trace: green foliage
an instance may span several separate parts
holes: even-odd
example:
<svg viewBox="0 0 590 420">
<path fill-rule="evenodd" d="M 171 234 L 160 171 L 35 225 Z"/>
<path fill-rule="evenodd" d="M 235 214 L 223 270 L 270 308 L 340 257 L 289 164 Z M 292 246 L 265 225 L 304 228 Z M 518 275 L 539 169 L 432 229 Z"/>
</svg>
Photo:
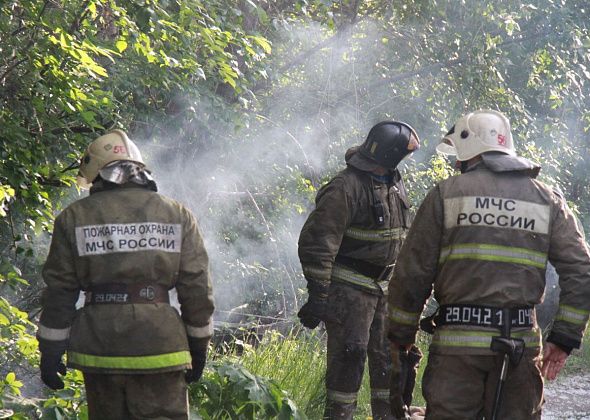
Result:
<svg viewBox="0 0 590 420">
<path fill-rule="evenodd" d="M 0 382 L 0 407 L 11 412 L 14 420 L 27 419 L 54 420 L 88 420 L 88 412 L 85 398 L 82 375 L 81 372 L 70 369 L 64 379 L 65 386 L 63 390 L 50 391 L 46 397 L 42 398 L 26 398 L 21 396 L 19 389 L 23 384 L 16 380 L 13 373 L 10 379 L 10 384 L 8 376 L 4 383 Z"/>
<path fill-rule="evenodd" d="M 414 209 L 434 183 L 453 174 L 451 163 L 433 153 L 436 142 L 460 114 L 480 107 L 504 111 L 511 120 L 519 154 L 542 163 L 541 179 L 560 188 L 578 213 L 587 231 L 590 226 L 590 178 L 588 134 L 590 127 L 590 9 L 585 0 L 473 1 L 332 0 L 262 1 L 196 0 L 7 0 L 0 7 L 0 89 L 0 361 L 2 378 L 20 364 L 35 366 L 34 327 L 26 318 L 37 313 L 41 266 L 52 219 L 61 206 L 77 198 L 73 168 L 87 144 L 106 129 L 120 126 L 139 139 L 149 139 L 150 152 L 168 164 L 155 179 L 176 165 L 209 169 L 174 179 L 178 198 L 196 209 L 210 246 L 217 289 L 229 294 L 218 300 L 221 310 L 244 304 L 252 313 L 287 318 L 300 306 L 304 282 L 296 256 L 297 229 L 312 206 L 317 189 L 342 166 L 345 149 L 362 141 L 371 124 L 393 118 L 411 122 L 422 138 L 422 147 L 403 167 Z M 296 398 L 298 406 L 317 417 L 318 395 L 312 390 Z M 262 354 L 245 354 L 252 368 L 264 376 Z M 294 396 L 302 385 L 269 371 Z M 287 341 L 293 363 L 297 360 L 295 349 L 307 344 Z M 64 408 L 57 403 L 64 416 L 76 415 L 76 403 Z M 271 340 L 266 349 L 280 344 Z"/>
<path fill-rule="evenodd" d="M 176 97 L 186 89 L 214 92 L 222 83 L 231 86 L 226 95 L 229 100 L 241 95 L 260 77 L 261 62 L 271 51 L 270 42 L 256 32 L 243 27 L 242 11 L 235 7 L 227 8 L 223 1 L 208 1 L 206 7 L 201 1 L 151 1 L 143 2 L 104 0 L 62 2 L 3 2 L 0 8 L 0 30 L 9 36 L 3 38 L 0 50 L 0 89 L 2 105 L 0 112 L 0 139 L 2 146 L 0 157 L 0 216 L 4 216 L 9 198 L 18 222 L 23 222 L 33 228 L 47 228 L 52 216 L 52 203 L 59 191 L 54 187 L 72 185 L 73 178 L 66 170 L 96 131 L 120 124 L 127 128 L 140 114 L 147 119 L 143 124 L 150 124 L 150 118 L 174 114 L 174 124 L 165 128 L 178 127 L 179 119 L 194 119 L 194 110 L 184 109 Z"/>
<path fill-rule="evenodd" d="M 204 376 L 198 384 L 191 388 L 191 397 L 196 401 L 199 415 L 204 419 L 276 419 L 306 419 L 306 416 L 300 413 L 292 400 L 287 395 L 275 382 L 255 376 L 239 365 L 235 364 L 215 363 L 206 370 Z"/>
<path fill-rule="evenodd" d="M 270 332 L 264 335 L 260 343 L 255 346 L 247 346 L 238 361 L 254 374 L 265 377 L 272 378 L 281 388 L 286 390 L 296 403 L 299 408 L 310 418 L 320 418 L 322 414 L 325 396 L 325 387 L 324 383 L 326 363 L 325 336 L 317 334 L 308 334 L 301 332 L 293 331 L 285 336 L 277 332 Z"/>
<path fill-rule="evenodd" d="M 33 324 L 28 319 L 27 314 L 11 304 L 4 297 L 0 297 L 0 347 L 2 350 L 0 353 L 0 366 L 14 366 L 34 360 L 36 356 L 36 340 L 29 332 Z"/>
<path fill-rule="evenodd" d="M 294 330 L 284 335 L 275 331 L 268 332 L 259 340 L 253 340 L 257 345 L 250 345 L 240 342 L 240 353 L 230 352 L 226 354 L 216 356 L 221 363 L 240 364 L 253 374 L 260 377 L 269 378 L 288 393 L 296 405 L 310 419 L 322 418 L 325 400 L 326 336 L 321 333 Z M 425 356 L 419 367 L 413 405 L 424 406 L 424 400 L 421 394 L 421 380 L 426 363 L 430 338 L 427 334 L 421 333 L 418 336 L 418 345 Z M 358 399 L 358 405 L 355 418 L 365 419 L 371 415 L 369 378 L 368 369 L 366 369 Z"/>
</svg>

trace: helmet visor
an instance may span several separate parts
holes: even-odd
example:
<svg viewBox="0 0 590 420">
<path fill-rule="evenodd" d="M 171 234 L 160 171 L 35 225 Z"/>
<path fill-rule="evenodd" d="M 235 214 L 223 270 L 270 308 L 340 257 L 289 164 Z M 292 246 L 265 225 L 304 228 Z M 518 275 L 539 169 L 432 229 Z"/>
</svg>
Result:
<svg viewBox="0 0 590 420">
<path fill-rule="evenodd" d="M 455 155 L 457 154 L 456 149 L 453 142 L 449 137 L 444 137 L 441 142 L 437 145 L 436 150 L 439 153 L 447 155 Z"/>
<path fill-rule="evenodd" d="M 413 133 L 412 133 L 410 137 L 410 140 L 406 149 L 412 152 L 413 152 L 419 149 L 420 147 L 420 142 L 418 137 Z"/>
</svg>

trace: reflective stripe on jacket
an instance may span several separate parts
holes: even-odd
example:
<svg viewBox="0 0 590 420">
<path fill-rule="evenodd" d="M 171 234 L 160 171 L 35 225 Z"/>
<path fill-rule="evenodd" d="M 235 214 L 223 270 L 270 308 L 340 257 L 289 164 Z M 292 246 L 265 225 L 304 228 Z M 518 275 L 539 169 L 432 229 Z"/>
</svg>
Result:
<svg viewBox="0 0 590 420">
<path fill-rule="evenodd" d="M 326 286 L 332 281 L 343 282 L 371 293 L 380 294 L 386 290 L 386 284 L 377 285 L 376 278 L 342 263 L 334 263 L 338 256 L 377 268 L 393 264 L 395 260 L 409 224 L 409 205 L 406 191 L 400 175 L 396 170 L 392 184 L 383 184 L 372 179 L 369 173 L 350 166 L 338 174 L 317 193 L 316 206 L 309 216 L 302 229 L 299 240 L 299 255 L 306 280 Z M 378 223 L 374 209 L 376 202 L 382 203 L 383 221 Z"/>
<path fill-rule="evenodd" d="M 37 334 L 40 339 L 55 341 L 68 340 L 68 365 L 89 372 L 160 372 L 186 369 L 191 363 L 187 336 L 208 339 L 213 333 L 211 317 L 214 309 L 207 256 L 196 220 L 189 210 L 177 202 L 147 189 L 129 184 L 125 186 L 104 190 L 93 188 L 91 195 L 70 205 L 56 218 L 49 255 L 43 269 L 43 277 L 47 286 L 43 293 L 43 309 Z M 80 291 L 90 291 L 97 287 L 113 283 L 127 285 L 152 283 L 161 286 L 166 290 L 176 288 L 182 316 L 169 303 L 128 303 L 87 305 L 76 311 L 75 305 Z"/>
<path fill-rule="evenodd" d="M 534 179 L 525 171 L 491 171 L 483 161 L 464 174 L 452 177 L 440 183 L 428 193 L 418 212 L 399 256 L 390 286 L 389 306 L 390 316 L 390 338 L 401 343 L 408 343 L 414 340 L 423 306 L 434 286 L 435 299 L 442 305 L 455 304 L 483 305 L 502 308 L 533 306 L 541 302 L 544 291 L 547 260 L 554 265 L 560 277 L 560 308 L 551 331 L 560 337 L 563 343 L 575 347 L 579 345 L 590 312 L 590 255 L 581 229 L 563 197 L 541 182 Z M 497 329 L 445 325 L 436 330 L 431 350 L 441 353 L 453 353 L 460 349 L 462 353 L 489 354 L 490 337 L 499 333 Z M 539 346 L 541 333 L 536 326 L 528 331 L 520 332 L 528 346 Z"/>
</svg>

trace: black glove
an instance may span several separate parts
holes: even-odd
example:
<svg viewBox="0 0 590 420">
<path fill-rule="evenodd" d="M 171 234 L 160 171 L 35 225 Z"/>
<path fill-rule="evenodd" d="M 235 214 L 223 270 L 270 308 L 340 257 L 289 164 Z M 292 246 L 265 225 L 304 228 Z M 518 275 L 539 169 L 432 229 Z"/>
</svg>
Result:
<svg viewBox="0 0 590 420">
<path fill-rule="evenodd" d="M 307 303 L 302 306 L 297 315 L 299 318 L 302 325 L 307 328 L 312 329 L 316 328 L 321 321 L 327 320 L 327 302 L 325 299 L 321 299 L 311 296 L 310 296 Z"/>
<path fill-rule="evenodd" d="M 299 318 L 303 326 L 310 329 L 313 329 L 317 327 L 321 321 L 331 321 L 338 322 L 329 313 L 327 304 L 329 289 L 329 283 L 321 283 L 308 279 L 308 293 L 309 295 L 307 303 L 302 306 L 297 315 Z"/>
<path fill-rule="evenodd" d="M 41 353 L 40 365 L 41 377 L 42 381 L 50 388 L 54 390 L 63 389 L 65 384 L 58 374 L 65 375 L 66 373 L 66 366 L 62 363 L 62 358 L 65 353 L 67 344 L 65 341 L 61 342 L 54 342 L 47 340 L 39 339 L 39 349 Z"/>
<path fill-rule="evenodd" d="M 437 312 L 435 312 L 435 313 L 427 317 L 421 319 L 419 323 L 419 326 L 421 330 L 429 334 L 433 335 L 436 328 L 436 320 Z"/>
<path fill-rule="evenodd" d="M 192 383 L 197 381 L 201 378 L 206 362 L 209 338 L 202 339 L 189 337 L 189 344 L 190 352 L 192 360 L 192 368 L 186 371 L 185 378 L 187 383 Z"/>
<path fill-rule="evenodd" d="M 414 345 L 407 351 L 400 352 L 401 376 L 401 385 L 403 401 L 406 406 L 410 407 L 413 397 L 413 391 L 415 386 L 418 367 L 419 363 L 423 356 L 421 351 L 417 346 Z"/>
</svg>

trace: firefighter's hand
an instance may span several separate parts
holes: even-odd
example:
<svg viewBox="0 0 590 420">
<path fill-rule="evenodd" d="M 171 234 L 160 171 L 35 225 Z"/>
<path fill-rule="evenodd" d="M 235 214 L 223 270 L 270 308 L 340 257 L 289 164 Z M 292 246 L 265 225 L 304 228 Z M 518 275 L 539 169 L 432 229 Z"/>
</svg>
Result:
<svg viewBox="0 0 590 420">
<path fill-rule="evenodd" d="M 558 375 L 562 368 L 564 367 L 568 354 L 558 346 L 550 342 L 547 342 L 543 353 L 542 370 L 542 375 L 549 380 L 554 380 Z"/>
<path fill-rule="evenodd" d="M 187 370 L 185 375 L 186 383 L 192 383 L 197 381 L 201 378 L 206 363 L 209 340 L 208 338 L 200 339 L 189 337 L 189 345 L 191 357 L 191 369 Z"/>
<path fill-rule="evenodd" d="M 192 383 L 198 381 L 201 377 L 205 366 L 206 360 L 206 355 L 192 355 L 192 368 L 186 371 L 185 378 L 187 383 Z"/>
<path fill-rule="evenodd" d="M 312 329 L 316 328 L 321 321 L 325 321 L 327 317 L 327 303 L 325 300 L 309 298 L 311 299 L 305 304 L 301 308 L 297 314 L 299 318 L 302 325 L 307 328 Z"/>
<path fill-rule="evenodd" d="M 66 367 L 61 361 L 63 353 L 42 352 L 40 362 L 41 379 L 48 387 L 54 390 L 63 389 L 65 384 L 58 374 L 65 375 L 66 373 Z"/>
</svg>

